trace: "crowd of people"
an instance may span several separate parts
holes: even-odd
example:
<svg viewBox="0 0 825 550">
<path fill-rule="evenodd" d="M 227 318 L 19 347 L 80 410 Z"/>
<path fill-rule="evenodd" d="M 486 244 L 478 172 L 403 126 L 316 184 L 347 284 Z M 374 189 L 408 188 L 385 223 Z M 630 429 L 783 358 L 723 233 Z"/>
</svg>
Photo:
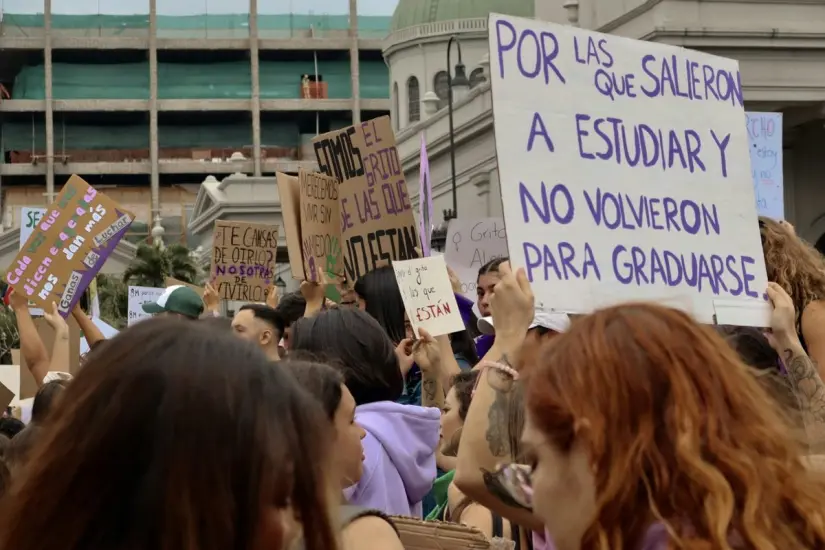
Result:
<svg viewBox="0 0 825 550">
<path fill-rule="evenodd" d="M 10 296 L 20 329 L 21 351 L 39 386 L 29 424 L 8 417 L 0 421 L 0 550 L 224 550 L 229 549 L 396 550 L 404 547 L 393 517 L 407 516 L 474 527 L 489 539 L 516 549 L 593 550 L 776 550 L 825 548 L 825 478 L 818 464 L 825 442 L 825 259 L 786 224 L 762 218 L 759 224 L 770 283 L 766 291 L 774 308 L 769 328 L 702 326 L 680 311 L 650 303 L 624 304 L 573 318 L 537 309 L 526 274 L 501 257 L 478 272 L 476 304 L 464 298 L 451 273 L 466 330 L 438 337 L 412 329 L 391 266 L 369 272 L 344 291 L 340 303 L 328 302 L 324 286 L 303 282 L 299 291 L 241 307 L 231 319 L 221 317 L 218 293 L 208 284 L 202 298 L 187 286 L 172 287 L 146 310 L 161 317 L 140 322 L 106 341 L 80 308 L 72 312 L 91 348 L 74 377 L 69 376 L 68 329 L 55 310 L 44 315 L 57 334 L 51 351 L 40 340 L 23 297 Z"/>
</svg>

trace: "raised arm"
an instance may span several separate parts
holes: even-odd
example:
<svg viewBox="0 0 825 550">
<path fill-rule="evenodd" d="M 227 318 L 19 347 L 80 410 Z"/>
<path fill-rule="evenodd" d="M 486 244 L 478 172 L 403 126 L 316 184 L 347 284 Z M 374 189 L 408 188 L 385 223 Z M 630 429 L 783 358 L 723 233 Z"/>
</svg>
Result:
<svg viewBox="0 0 825 550">
<path fill-rule="evenodd" d="M 28 301 L 25 296 L 14 291 L 10 295 L 10 305 L 15 313 L 17 321 L 21 353 L 38 386 L 42 385 L 43 381 L 49 370 L 50 358 L 45 346 L 42 341 L 28 309 Z"/>
<path fill-rule="evenodd" d="M 91 318 L 86 315 L 79 305 L 76 305 L 72 311 L 72 315 L 77 323 L 90 349 L 96 344 L 106 339 L 102 332 L 92 320 Z"/>
<path fill-rule="evenodd" d="M 56 303 L 53 302 L 51 311 L 44 311 L 44 317 L 49 324 L 55 331 L 55 336 L 52 348 L 51 358 L 48 369 L 51 372 L 64 372 L 68 373 L 70 370 L 70 355 L 69 328 L 66 321 L 58 312 Z"/>
<path fill-rule="evenodd" d="M 531 511 L 519 506 L 502 493 L 491 473 L 501 464 L 511 462 L 518 458 L 513 456 L 512 441 L 521 435 L 509 433 L 509 415 L 514 403 L 517 381 L 503 369 L 486 366 L 489 362 L 498 363 L 510 368 L 518 364 L 517 356 L 533 317 L 533 296 L 523 270 L 514 275 L 506 263 L 499 268 L 503 279 L 496 285 L 492 306 L 496 335 L 495 343 L 476 368 L 484 370 L 479 378 L 463 429 L 456 470 L 455 484 L 465 494 L 479 504 L 519 525 L 538 531 L 543 531 L 543 524 Z"/>
</svg>

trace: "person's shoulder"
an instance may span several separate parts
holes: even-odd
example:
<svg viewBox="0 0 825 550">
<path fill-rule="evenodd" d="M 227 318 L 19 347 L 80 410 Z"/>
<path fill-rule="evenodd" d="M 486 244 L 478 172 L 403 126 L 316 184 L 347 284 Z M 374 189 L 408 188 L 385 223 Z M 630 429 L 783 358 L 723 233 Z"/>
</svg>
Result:
<svg viewBox="0 0 825 550">
<path fill-rule="evenodd" d="M 344 526 L 342 532 L 343 546 L 345 550 L 365 549 L 398 550 L 404 549 L 397 530 L 389 517 L 377 511 L 369 510 L 363 510 Z"/>
</svg>

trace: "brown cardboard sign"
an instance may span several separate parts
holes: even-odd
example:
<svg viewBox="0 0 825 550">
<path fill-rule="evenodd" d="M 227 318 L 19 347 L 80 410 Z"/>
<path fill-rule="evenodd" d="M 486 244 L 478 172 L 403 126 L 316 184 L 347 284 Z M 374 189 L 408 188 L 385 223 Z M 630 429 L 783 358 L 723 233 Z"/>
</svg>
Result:
<svg viewBox="0 0 825 550">
<path fill-rule="evenodd" d="M 195 291 L 202 299 L 204 292 L 204 288 L 170 277 L 167 277 L 164 282 L 165 287 L 168 288 L 172 286 L 186 286 Z"/>
<path fill-rule="evenodd" d="M 326 284 L 336 284 L 344 280 L 341 248 L 341 222 L 339 200 L 339 182 L 333 177 L 320 173 L 301 170 L 299 174 L 300 186 L 300 229 L 304 275 L 306 280 Z"/>
<path fill-rule="evenodd" d="M 341 130 L 315 137 L 313 144 L 321 172 L 339 179 L 339 199 L 342 228 L 342 254 L 346 279 L 352 283 L 366 273 L 375 269 L 379 263 L 420 257 L 419 235 L 389 117 L 384 116 Z"/>
<path fill-rule="evenodd" d="M 304 267 L 302 259 L 301 239 L 300 187 L 299 178 L 278 172 L 276 175 L 282 214 L 291 272 L 294 279 L 305 280 Z"/>
<path fill-rule="evenodd" d="M 481 531 L 474 527 L 437 521 L 424 521 L 418 518 L 399 516 L 393 516 L 392 519 L 405 550 L 430 550 L 434 549 L 445 550 L 485 550 L 493 548 L 491 544 Z"/>
<path fill-rule="evenodd" d="M 4 385 L 5 384 L 0 383 L 0 409 L 4 409 L 10 405 L 15 396 L 15 392 Z"/>
<path fill-rule="evenodd" d="M 72 175 L 54 202 L 50 205 L 6 273 L 6 280 L 14 289 L 45 310 L 50 310 L 52 301 L 57 303 L 59 313 L 66 318 L 128 229 L 134 218 L 133 214 L 124 210 L 116 203 L 90 186 L 80 176 Z"/>
<path fill-rule="evenodd" d="M 213 232 L 213 248 L 211 272 L 211 279 L 216 286 L 217 293 L 222 299 L 252 302 L 264 302 L 269 291 L 274 277 L 275 261 L 278 244 L 278 227 L 262 224 L 218 220 L 215 224 Z"/>
<path fill-rule="evenodd" d="M 20 390 L 19 399 L 25 399 L 34 397 L 42 381 L 37 381 L 32 374 L 27 363 L 19 350 L 11 350 L 12 362 L 20 366 Z M 73 316 L 66 319 L 69 327 L 69 374 L 76 375 L 80 369 L 80 346 L 81 332 L 78 324 Z M 34 323 L 40 338 L 50 356 L 54 345 L 55 332 L 44 318 L 35 318 Z"/>
</svg>

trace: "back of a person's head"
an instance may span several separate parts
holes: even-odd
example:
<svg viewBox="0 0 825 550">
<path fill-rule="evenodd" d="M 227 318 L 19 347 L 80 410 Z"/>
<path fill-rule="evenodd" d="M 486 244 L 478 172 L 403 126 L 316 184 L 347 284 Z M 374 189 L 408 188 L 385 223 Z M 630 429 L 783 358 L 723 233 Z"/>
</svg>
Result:
<svg viewBox="0 0 825 550">
<path fill-rule="evenodd" d="M 805 307 L 812 301 L 825 299 L 825 259 L 821 253 L 787 227 L 768 217 L 759 217 L 759 227 L 768 280 L 779 284 L 791 297 L 798 314 L 801 315 Z"/>
<path fill-rule="evenodd" d="M 25 424 L 19 419 L 12 417 L 2 417 L 0 420 L 0 435 L 4 435 L 9 438 L 12 439 L 25 428 Z"/>
<path fill-rule="evenodd" d="M 52 380 L 42 385 L 38 390 L 33 400 L 31 418 L 31 423 L 42 423 L 50 413 L 59 397 L 69 382 L 65 380 Z"/>
<path fill-rule="evenodd" d="M 731 326 L 719 326 L 715 328 L 725 340 L 737 353 L 743 363 L 753 368 L 753 372 L 758 381 L 780 407 L 787 417 L 793 428 L 800 429 L 803 425 L 797 397 L 788 379 L 781 372 L 781 361 L 779 356 L 771 346 L 767 338 L 760 329 L 751 327 Z"/>
<path fill-rule="evenodd" d="M 747 548 L 768 547 L 760 541 L 769 541 L 774 548 L 816 548 L 825 546 L 825 524 L 821 521 L 825 495 L 825 478 L 812 478 L 802 465 L 803 448 L 790 433 L 777 405 L 769 398 L 748 367 L 712 328 L 699 325 L 683 312 L 656 305 L 631 303 L 602 310 L 576 320 L 568 331 L 548 342 L 524 380 L 529 421 L 563 456 L 575 450 L 583 451 L 592 465 L 595 502 L 603 503 L 582 542 L 582 548 L 596 548 L 599 540 L 621 541 L 625 549 L 639 543 L 649 523 L 637 519 L 657 517 L 677 532 L 709 547 L 727 547 L 729 534 L 741 536 Z M 724 509 L 726 514 L 707 513 Z"/>
<path fill-rule="evenodd" d="M 16 476 L 25 467 L 29 460 L 33 447 L 39 440 L 41 436 L 42 430 L 37 424 L 30 424 L 15 437 L 10 442 L 4 453 L 4 460 L 8 468 Z"/>
<path fill-rule="evenodd" d="M 232 319 L 223 316 L 217 317 L 213 317 L 201 317 L 198 321 L 202 324 L 211 328 L 223 331 L 230 331 L 232 327 Z"/>
<path fill-rule="evenodd" d="M 402 395 L 403 381 L 393 343 L 375 319 L 365 312 L 352 308 L 336 308 L 320 312 L 315 316 L 299 320 L 294 326 L 291 352 L 301 350 L 330 357 L 342 369 L 346 384 L 358 405 L 382 401 L 395 401 Z"/>
<path fill-rule="evenodd" d="M 404 321 L 405 310 L 403 300 L 393 268 L 389 266 L 384 266 L 367 273 L 358 279 L 354 285 L 354 289 L 359 298 L 363 299 L 365 303 L 365 311 L 378 321 L 393 342 L 401 342 L 406 336 Z"/>
<path fill-rule="evenodd" d="M 262 531 L 262 518 L 269 518 L 264 525 L 271 548 L 282 548 L 280 515 L 294 513 L 302 519 L 307 550 L 334 547 L 334 534 L 327 511 L 333 482 L 325 473 L 330 431 L 319 406 L 284 370 L 268 361 L 259 349 L 225 332 L 185 320 L 164 318 L 147 320 L 124 330 L 91 358 L 61 396 L 60 413 L 48 421 L 32 450 L 22 478 L 13 480 L 12 495 L 0 505 L 0 550 L 73 550 L 195 548 L 202 550 L 251 547 Z"/>
<path fill-rule="evenodd" d="M 509 261 L 509 257 L 501 257 L 490 260 L 480 267 L 478 273 L 478 277 L 491 273 L 498 273 L 501 265 L 502 264 Z"/>
<path fill-rule="evenodd" d="M 340 370 L 322 362 L 320 357 L 300 351 L 291 354 L 288 359 L 279 363 L 280 366 L 291 373 L 302 387 L 318 400 L 329 420 L 334 420 L 335 415 L 341 401 L 343 392 L 341 386 L 345 382 L 343 374 Z"/>
<path fill-rule="evenodd" d="M 284 295 L 279 301 L 276 309 L 282 320 L 285 328 L 287 328 L 303 317 L 306 309 L 306 301 L 298 290 Z"/>
</svg>

